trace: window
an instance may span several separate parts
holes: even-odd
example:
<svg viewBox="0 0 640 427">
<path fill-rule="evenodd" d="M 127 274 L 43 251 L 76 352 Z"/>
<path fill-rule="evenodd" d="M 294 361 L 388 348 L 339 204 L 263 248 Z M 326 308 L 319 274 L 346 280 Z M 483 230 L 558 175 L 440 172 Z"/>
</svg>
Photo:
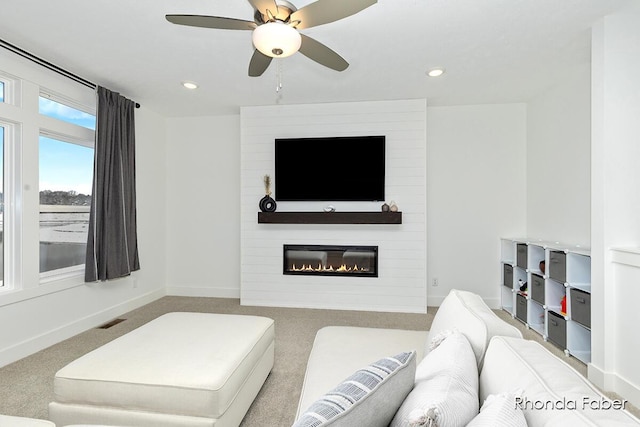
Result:
<svg viewBox="0 0 640 427">
<path fill-rule="evenodd" d="M 12 106 L 0 105 L 0 172 L 0 305 L 5 301 L 14 301 L 68 288 L 84 282 L 84 267 L 93 174 L 93 150 L 95 134 L 95 91 L 74 81 L 62 79 L 58 75 L 22 62 L 0 52 L 0 95 L 3 102 Z"/>
<path fill-rule="evenodd" d="M 43 277 L 49 277 L 52 271 L 56 274 L 75 271 L 84 266 L 90 209 L 93 166 L 93 148 L 45 136 L 40 136 L 39 148 L 40 248 L 40 272 Z"/>
<path fill-rule="evenodd" d="M 39 98 L 39 113 L 43 115 L 74 124 L 93 130 L 95 130 L 95 124 L 96 120 L 95 116 L 80 110 L 56 101 L 50 98 L 52 95 L 41 94 Z"/>
</svg>

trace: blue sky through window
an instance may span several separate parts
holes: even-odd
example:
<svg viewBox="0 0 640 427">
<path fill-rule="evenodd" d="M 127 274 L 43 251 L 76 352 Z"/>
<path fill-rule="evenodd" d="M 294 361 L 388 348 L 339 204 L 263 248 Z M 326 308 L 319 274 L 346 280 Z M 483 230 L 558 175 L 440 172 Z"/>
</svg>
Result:
<svg viewBox="0 0 640 427">
<path fill-rule="evenodd" d="M 92 186 L 94 149 L 58 140 L 41 135 L 39 142 L 39 161 L 40 167 L 39 190 L 64 191 L 75 191 L 81 194 L 91 195 Z"/>
<path fill-rule="evenodd" d="M 4 83 L 0 81 L 0 102 L 4 102 Z"/>
<path fill-rule="evenodd" d="M 49 137 L 41 136 L 39 140 L 39 164 L 40 178 L 39 187 L 40 191 L 46 190 L 57 191 L 76 191 L 77 193 L 91 195 L 93 172 L 93 163 L 94 149 L 54 139 Z M 96 119 L 94 115 L 85 112 L 68 106 L 40 95 L 39 100 L 39 113 L 43 115 L 90 129 L 95 130 Z"/>
<path fill-rule="evenodd" d="M 95 116 L 44 97 L 40 96 L 39 101 L 39 110 L 40 114 L 54 118 L 90 129 L 95 131 L 95 124 L 96 120 Z"/>
</svg>

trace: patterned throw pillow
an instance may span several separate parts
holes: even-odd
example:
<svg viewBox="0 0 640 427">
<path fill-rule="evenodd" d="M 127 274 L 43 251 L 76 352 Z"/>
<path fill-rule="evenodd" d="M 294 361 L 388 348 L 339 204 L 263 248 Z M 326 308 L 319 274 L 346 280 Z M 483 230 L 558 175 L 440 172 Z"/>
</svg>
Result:
<svg viewBox="0 0 640 427">
<path fill-rule="evenodd" d="M 312 404 L 300 417 L 292 427 L 316 427 L 320 426 L 345 427 L 361 426 L 374 427 L 387 427 L 398 408 L 411 390 L 414 384 L 416 365 L 416 351 L 401 353 L 395 356 L 384 358 L 356 372 L 339 385 Z"/>
</svg>

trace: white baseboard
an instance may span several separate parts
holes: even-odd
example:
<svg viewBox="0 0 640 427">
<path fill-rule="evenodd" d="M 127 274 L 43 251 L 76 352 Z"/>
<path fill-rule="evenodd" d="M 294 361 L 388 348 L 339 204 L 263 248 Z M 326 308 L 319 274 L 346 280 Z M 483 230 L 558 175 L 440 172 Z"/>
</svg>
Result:
<svg viewBox="0 0 640 427">
<path fill-rule="evenodd" d="M 430 307 L 439 307 L 442 303 L 446 296 L 432 296 L 428 295 L 427 298 L 427 306 Z"/>
<path fill-rule="evenodd" d="M 640 408 L 640 387 L 631 383 L 617 374 L 604 371 L 592 364 L 588 364 L 588 379 L 603 390 L 616 393 L 633 405 Z"/>
<path fill-rule="evenodd" d="M 446 296 L 428 296 L 427 301 L 427 305 L 430 307 L 439 307 L 442 303 L 446 297 Z M 499 298 L 482 298 L 489 308 L 494 309 L 501 309 L 501 303 Z"/>
<path fill-rule="evenodd" d="M 502 308 L 502 306 L 500 298 L 485 298 L 487 297 L 483 298 L 484 302 L 492 309 L 498 309 Z"/>
<path fill-rule="evenodd" d="M 346 303 L 336 304 L 319 303 L 296 301 L 286 301 L 276 300 L 272 301 L 260 299 L 245 298 L 241 298 L 241 306 L 271 307 L 329 310 L 363 311 L 387 313 L 401 313 L 422 314 L 426 313 L 426 307 L 423 309 L 416 309 L 416 307 L 410 306 L 371 305 L 357 305 Z"/>
<path fill-rule="evenodd" d="M 240 288 L 216 288 L 192 286 L 168 286 L 166 289 L 167 295 L 174 296 L 197 297 L 229 298 L 238 299 L 240 298 Z"/>
<path fill-rule="evenodd" d="M 12 346 L 0 350 L 0 367 L 7 365 L 44 349 L 104 323 L 118 316 L 152 302 L 165 296 L 165 289 L 159 289 L 137 297 L 101 311 L 66 324 L 21 342 Z"/>
</svg>

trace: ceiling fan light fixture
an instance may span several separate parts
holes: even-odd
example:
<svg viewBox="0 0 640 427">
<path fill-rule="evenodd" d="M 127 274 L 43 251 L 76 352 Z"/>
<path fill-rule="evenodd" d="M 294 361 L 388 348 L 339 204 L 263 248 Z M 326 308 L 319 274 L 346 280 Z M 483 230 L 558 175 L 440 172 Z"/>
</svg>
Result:
<svg viewBox="0 0 640 427">
<path fill-rule="evenodd" d="M 253 30 L 252 40 L 256 49 L 265 55 L 276 58 L 282 58 L 287 57 L 297 52 L 301 45 L 301 35 L 296 29 L 280 21 L 273 21 L 261 25 Z"/>
</svg>

